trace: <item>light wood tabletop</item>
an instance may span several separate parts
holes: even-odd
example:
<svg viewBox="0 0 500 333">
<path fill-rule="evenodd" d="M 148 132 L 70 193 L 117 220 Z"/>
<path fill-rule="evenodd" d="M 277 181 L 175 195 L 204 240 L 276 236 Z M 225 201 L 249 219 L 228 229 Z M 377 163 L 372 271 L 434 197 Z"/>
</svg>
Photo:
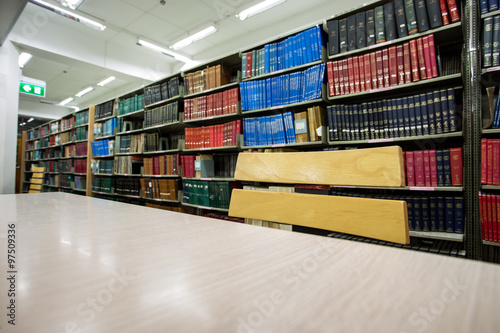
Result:
<svg viewBox="0 0 500 333">
<path fill-rule="evenodd" d="M 500 332 L 500 267 L 496 265 L 400 249 L 252 226 L 63 193 L 0 195 L 0 264 L 2 275 L 0 282 L 0 332 L 262 332 Z M 13 245 L 11 234 L 15 234 L 15 254 L 9 268 L 7 250 Z M 8 323 L 15 314 L 15 326 Z"/>
</svg>

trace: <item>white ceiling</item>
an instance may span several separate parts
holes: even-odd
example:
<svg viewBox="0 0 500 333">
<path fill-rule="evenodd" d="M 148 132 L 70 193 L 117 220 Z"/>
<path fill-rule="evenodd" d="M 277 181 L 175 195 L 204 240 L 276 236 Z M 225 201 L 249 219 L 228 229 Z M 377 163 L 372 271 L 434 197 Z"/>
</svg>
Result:
<svg viewBox="0 0 500 333">
<path fill-rule="evenodd" d="M 138 88 L 148 83 L 180 71 L 184 64 L 172 58 L 136 45 L 137 37 L 142 36 L 167 48 L 171 45 L 209 22 L 215 22 L 219 32 L 178 51 L 191 58 L 198 64 L 243 50 L 323 21 L 338 13 L 363 4 L 361 0 L 344 1 L 336 0 L 290 0 L 267 11 L 243 21 L 234 16 L 241 10 L 260 1 L 232 0 L 165 0 L 165 5 L 161 5 L 159 0 L 85 0 L 76 11 L 101 20 L 108 27 L 101 32 L 30 3 L 26 7 L 9 37 L 18 47 L 20 51 L 25 50 L 35 55 L 23 70 L 23 75 L 47 81 L 47 95 L 45 102 L 57 103 L 70 96 L 76 100 L 68 105 L 84 108 Z M 110 75 L 116 76 L 117 80 L 104 87 L 98 87 L 96 83 Z M 76 92 L 92 85 L 96 90 L 80 98 L 75 97 Z M 56 0 L 44 0 L 56 4 Z"/>
</svg>

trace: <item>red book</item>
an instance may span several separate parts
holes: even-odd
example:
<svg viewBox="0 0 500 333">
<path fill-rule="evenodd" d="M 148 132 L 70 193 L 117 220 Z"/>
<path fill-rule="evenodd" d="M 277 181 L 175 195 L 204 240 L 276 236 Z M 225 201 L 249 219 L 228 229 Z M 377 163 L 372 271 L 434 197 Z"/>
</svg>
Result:
<svg viewBox="0 0 500 333">
<path fill-rule="evenodd" d="M 432 64 L 430 55 L 429 42 L 429 37 L 428 35 L 422 38 L 423 45 L 426 73 L 426 77 L 428 78 L 432 78 Z"/>
<path fill-rule="evenodd" d="M 481 141 L 481 184 L 487 184 L 487 143 L 488 139 L 486 138 L 482 138 Z"/>
<path fill-rule="evenodd" d="M 431 187 L 431 178 L 430 161 L 430 157 L 429 150 L 425 150 L 423 151 L 424 169 L 424 176 L 425 186 L 427 187 Z"/>
<path fill-rule="evenodd" d="M 225 92 L 215 94 L 216 98 L 221 98 L 222 100 L 222 115 L 228 114 L 230 112 L 228 112 L 230 104 L 230 101 L 229 96 L 230 90 L 226 90 L 228 91 L 223 91 Z M 214 113 L 210 113 L 209 117 L 210 116 L 214 116 L 215 115 Z M 214 95 L 210 95 L 207 97 L 212 97 Z M 208 98 L 207 99 L 207 104 L 208 102 Z"/>
<path fill-rule="evenodd" d="M 339 83 L 339 90 L 341 95 L 342 95 L 346 94 L 345 89 L 344 79 L 343 70 L 343 66 L 344 60 L 339 60 L 338 65 Z"/>
<path fill-rule="evenodd" d="M 421 37 L 416 40 L 417 46 L 418 67 L 419 69 L 420 79 L 423 80 L 427 79 L 425 59 L 423 45 L 423 38 Z"/>
<path fill-rule="evenodd" d="M 339 61 L 334 61 L 332 65 L 333 69 L 334 87 L 334 91 L 335 95 L 339 95 L 341 94 L 340 90 L 339 79 Z"/>
<path fill-rule="evenodd" d="M 376 63 L 377 79 L 378 83 L 377 84 L 378 88 L 380 88 L 384 87 L 383 60 L 383 55 L 381 50 L 379 50 L 375 52 L 376 58 Z"/>
<path fill-rule="evenodd" d="M 430 170 L 431 186 L 434 187 L 438 187 L 437 172 L 437 167 L 436 150 L 434 149 L 429 151 Z"/>
<path fill-rule="evenodd" d="M 344 59 L 343 62 L 343 68 L 344 82 L 344 86 L 345 94 L 349 94 L 353 92 L 350 88 L 351 84 L 351 77 L 348 75 L 350 74 L 349 72 L 348 59 Z"/>
<path fill-rule="evenodd" d="M 400 85 L 405 83 L 405 79 L 404 58 L 404 50 L 403 45 L 399 45 L 396 47 L 396 51 L 397 71 L 397 84 Z"/>
<path fill-rule="evenodd" d="M 390 82 L 389 78 L 390 78 L 389 58 L 389 53 L 387 48 L 386 48 L 382 50 L 382 56 L 383 76 L 383 87 L 388 87 L 390 86 Z"/>
<path fill-rule="evenodd" d="M 364 54 L 363 59 L 364 57 L 364 64 L 365 82 L 365 86 L 366 90 L 371 90 L 372 88 L 372 79 L 371 75 L 370 58 L 370 54 L 366 53 L 368 54 Z"/>
<path fill-rule="evenodd" d="M 403 55 L 404 77 L 404 83 L 407 84 L 412 82 L 412 76 L 411 59 L 410 46 L 409 42 L 407 42 L 403 44 Z"/>
<path fill-rule="evenodd" d="M 406 159 L 406 170 L 407 186 L 415 186 L 415 174 L 414 157 L 414 153 L 413 151 L 409 151 L 405 153 Z"/>
<path fill-rule="evenodd" d="M 488 140 L 487 143 L 487 169 L 486 167 L 487 173 L 487 183 L 485 184 L 492 185 L 493 181 L 493 144 L 492 140 Z"/>
<path fill-rule="evenodd" d="M 331 61 L 327 62 L 327 70 L 328 80 L 329 96 L 335 96 L 334 83 L 333 64 L 333 63 L 334 62 Z"/>
<path fill-rule="evenodd" d="M 441 13 L 442 17 L 443 25 L 447 25 L 451 23 L 450 22 L 448 14 L 446 0 L 439 0 Z"/>
<path fill-rule="evenodd" d="M 424 160 L 423 151 L 414 151 L 414 155 L 415 175 L 415 182 L 416 186 L 420 187 L 424 187 L 425 186 L 424 165 Z"/>
<path fill-rule="evenodd" d="M 486 194 L 487 202 L 487 239 L 488 241 L 492 241 L 493 239 L 493 235 L 492 216 L 492 195 L 488 194 L 487 196 Z"/>
<path fill-rule="evenodd" d="M 372 52 L 369 54 L 370 58 L 371 77 L 372 81 L 372 89 L 377 89 L 378 87 L 378 82 L 377 67 L 376 56 L 376 52 Z"/>
<path fill-rule="evenodd" d="M 365 79 L 364 60 L 364 56 L 362 55 L 358 57 L 359 78 L 360 82 L 359 84 L 360 88 L 360 91 L 364 91 L 366 90 L 365 83 Z"/>
<path fill-rule="evenodd" d="M 498 195 L 492 195 L 492 234 L 491 238 L 493 242 L 498 242 Z"/>
<path fill-rule="evenodd" d="M 449 149 L 450 153 L 450 161 L 452 182 L 452 186 L 463 186 L 463 166 L 462 147 L 457 147 L 459 148 L 451 148 Z M 500 146 L 500 142 L 499 140 L 499 144 Z"/>
<path fill-rule="evenodd" d="M 460 20 L 459 13 L 457 7 L 456 1 L 454 0 L 447 0 L 447 4 L 451 20 L 452 23 L 456 22 Z"/>
<path fill-rule="evenodd" d="M 496 216 L 496 220 L 495 229 L 494 227 L 495 232 L 493 237 L 495 240 L 495 242 L 500 242 L 500 216 L 499 218 L 500 212 L 500 196 L 496 195 L 495 194 L 495 198 L 496 212 L 497 212 Z"/>
<path fill-rule="evenodd" d="M 353 70 L 354 76 L 353 74 L 354 80 L 354 91 L 355 93 L 359 93 L 361 90 L 361 79 L 359 69 L 359 56 L 356 56 L 352 57 L 352 62 Z"/>
<path fill-rule="evenodd" d="M 355 83 L 354 68 L 353 61 L 354 61 L 353 57 L 349 57 L 347 60 L 348 68 L 349 88 L 349 93 L 355 93 Z M 359 84 L 359 77 L 358 79 L 358 86 Z"/>
<path fill-rule="evenodd" d="M 429 47 L 431 64 L 431 68 L 432 76 L 433 78 L 438 76 L 438 71 L 437 67 L 435 49 L 434 36 L 435 35 L 431 34 L 428 36 L 429 40 Z"/>
<path fill-rule="evenodd" d="M 492 185 L 500 185 L 500 169 L 499 171 L 500 165 L 500 139 L 494 139 L 490 140 L 492 143 L 492 155 L 493 159 L 492 160 Z"/>
<path fill-rule="evenodd" d="M 246 70 L 247 70 L 246 77 L 247 78 L 251 77 L 252 71 L 252 52 L 250 51 L 251 52 L 247 52 L 247 56 L 246 61 L 247 59 Z"/>
<path fill-rule="evenodd" d="M 412 81 L 415 82 L 420 80 L 419 72 L 419 68 L 417 52 L 417 43 L 415 39 L 409 42 L 409 44 L 411 63 Z M 406 73 L 406 68 L 405 71 Z"/>
<path fill-rule="evenodd" d="M 389 85 L 391 86 L 398 85 L 398 71 L 397 52 L 397 48 L 396 46 L 392 46 L 388 48 L 389 58 Z"/>
<path fill-rule="evenodd" d="M 486 240 L 486 219 L 485 202 L 484 198 L 485 199 L 484 195 L 480 192 L 479 193 L 479 203 L 480 217 L 481 229 L 482 239 L 485 240 Z"/>
</svg>

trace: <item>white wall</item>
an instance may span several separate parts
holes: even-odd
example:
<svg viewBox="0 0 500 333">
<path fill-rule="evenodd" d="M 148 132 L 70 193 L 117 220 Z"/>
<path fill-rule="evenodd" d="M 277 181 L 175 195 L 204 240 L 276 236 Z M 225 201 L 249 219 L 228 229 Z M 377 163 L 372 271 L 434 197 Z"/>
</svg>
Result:
<svg viewBox="0 0 500 333">
<path fill-rule="evenodd" d="M 18 105 L 18 91 L 20 71 L 18 64 L 18 53 L 8 38 L 0 48 L 0 194 L 15 194 L 15 188 L 16 157 Z"/>
</svg>

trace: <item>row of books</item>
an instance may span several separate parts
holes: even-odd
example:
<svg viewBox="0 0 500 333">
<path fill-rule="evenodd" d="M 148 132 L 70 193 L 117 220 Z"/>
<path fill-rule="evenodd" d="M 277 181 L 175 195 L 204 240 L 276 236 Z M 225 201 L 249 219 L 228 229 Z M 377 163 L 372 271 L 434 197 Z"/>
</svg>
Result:
<svg viewBox="0 0 500 333">
<path fill-rule="evenodd" d="M 179 121 L 179 103 L 177 102 L 172 103 L 151 109 L 145 110 L 144 119 L 144 128 L 146 128 L 164 124 L 167 124 Z"/>
<path fill-rule="evenodd" d="M 324 36 L 322 30 L 319 26 L 316 26 L 289 37 L 279 42 L 267 44 L 262 48 L 242 53 L 242 78 L 248 78 L 294 67 L 317 61 L 322 59 L 322 47 L 326 46 Z"/>
<path fill-rule="evenodd" d="M 57 161 L 59 172 L 66 173 L 73 172 L 73 160 L 71 159 L 66 159 L 68 160 L 63 160 Z"/>
<path fill-rule="evenodd" d="M 495 139 L 481 138 L 481 184 L 488 185 L 500 185 L 500 139 Z"/>
<path fill-rule="evenodd" d="M 62 119 L 60 121 L 60 127 L 61 131 L 67 130 L 72 128 L 75 122 L 75 116 L 71 116 L 73 117 Z"/>
<path fill-rule="evenodd" d="M 179 181 L 176 179 L 161 179 L 141 178 L 140 180 L 142 197 L 144 198 L 166 200 L 177 201 L 178 199 Z"/>
<path fill-rule="evenodd" d="M 325 64 L 323 63 L 311 67 L 305 70 L 261 80 L 242 82 L 240 85 L 242 110 L 245 111 L 269 108 L 293 104 L 316 99 L 321 98 L 322 94 L 322 85 L 324 81 Z"/>
<path fill-rule="evenodd" d="M 382 194 L 351 190 L 345 191 L 335 189 L 330 193 L 333 195 L 396 200 L 402 200 L 407 202 L 409 229 L 414 231 L 455 233 L 464 234 L 464 196 L 430 196 L 412 195 L 406 196 Z"/>
<path fill-rule="evenodd" d="M 87 127 L 79 127 L 75 129 L 75 136 L 74 136 L 76 141 L 87 140 L 88 136 L 88 131 Z"/>
<path fill-rule="evenodd" d="M 179 77 L 174 77 L 165 82 L 152 85 L 144 88 L 144 105 L 148 105 L 179 96 L 180 94 L 180 87 L 181 83 Z"/>
<path fill-rule="evenodd" d="M 105 137 L 115 135 L 116 133 L 115 129 L 117 128 L 117 118 L 113 118 L 101 123 L 94 123 L 94 139 L 98 139 L 102 137 Z"/>
<path fill-rule="evenodd" d="M 438 76 L 438 70 L 434 42 L 434 36 L 431 34 L 396 46 L 392 46 L 375 51 L 362 55 L 349 57 L 345 59 L 327 62 L 328 82 L 328 91 L 330 97 L 334 96 L 345 95 L 386 88 L 418 81 L 433 78 Z"/>
<path fill-rule="evenodd" d="M 141 184 L 139 179 L 130 177 L 128 178 L 115 178 L 114 181 L 114 193 L 116 194 L 130 196 L 140 196 L 141 194 Z"/>
<path fill-rule="evenodd" d="M 106 140 L 101 140 L 93 142 L 91 144 L 93 155 L 93 156 L 97 157 L 102 156 L 106 156 L 113 155 L 115 142 L 116 141 L 112 140 L 104 139 Z"/>
<path fill-rule="evenodd" d="M 185 87 L 185 91 L 189 94 L 197 93 L 225 85 L 231 83 L 231 72 L 230 68 L 220 64 L 214 66 L 210 66 L 205 69 L 196 71 L 197 72 L 188 73 L 184 81 Z"/>
<path fill-rule="evenodd" d="M 216 219 L 226 221 L 239 223 L 243 223 L 244 222 L 243 219 L 234 217 L 230 217 L 225 215 L 218 214 L 216 213 L 211 212 L 207 213 L 202 213 L 201 216 Z"/>
<path fill-rule="evenodd" d="M 182 168 L 182 177 L 189 178 L 196 178 L 195 164 L 196 156 L 194 155 L 182 155 L 180 156 Z"/>
<path fill-rule="evenodd" d="M 481 229 L 482 239 L 486 241 L 495 242 L 500 242 L 500 196 L 495 194 L 487 193 L 483 192 L 479 192 L 479 205 L 480 215 Z"/>
<path fill-rule="evenodd" d="M 93 177 L 92 180 L 92 186 L 91 190 L 94 192 L 112 193 L 113 191 L 114 183 L 113 181 L 114 179 L 110 177 Z"/>
<path fill-rule="evenodd" d="M 114 101 L 108 101 L 103 103 L 102 103 L 95 106 L 95 118 L 93 119 L 97 120 L 113 116 L 114 112 Z"/>
<path fill-rule="evenodd" d="M 496 15 L 493 17 L 488 17 L 484 19 L 483 26 L 482 44 L 483 52 L 483 67 L 487 67 L 498 66 L 500 65 L 500 15 Z"/>
<path fill-rule="evenodd" d="M 57 186 L 72 188 L 74 187 L 74 175 L 69 175 L 65 174 L 63 175 L 59 175 L 59 185 Z"/>
<path fill-rule="evenodd" d="M 161 136 L 161 134 L 157 133 L 145 133 L 144 138 L 145 145 L 143 150 L 146 152 L 152 152 L 179 149 L 179 145 L 180 141 L 184 139 L 184 134 L 169 134 L 165 136 Z"/>
<path fill-rule="evenodd" d="M 293 116 L 292 112 L 284 112 L 286 113 L 273 115 L 250 118 L 244 118 L 243 123 L 244 145 L 247 146 L 273 145 L 280 144 L 291 144 L 296 143 L 295 133 L 293 121 Z"/>
<path fill-rule="evenodd" d="M 457 186 L 463 186 L 463 152 L 461 147 L 456 148 L 424 150 L 414 151 L 408 151 L 404 152 L 406 170 L 407 186 L 428 187 Z"/>
<path fill-rule="evenodd" d="M 144 133 L 140 134 L 134 135 L 125 135 L 116 137 L 115 148 L 116 153 L 142 153 L 143 149 Z"/>
<path fill-rule="evenodd" d="M 135 130 L 143 129 L 144 121 L 143 119 L 139 119 L 127 118 L 129 119 L 123 118 L 118 118 L 117 121 L 117 134 Z"/>
<path fill-rule="evenodd" d="M 480 3 L 480 10 L 481 14 L 485 14 L 489 12 L 495 11 L 499 9 L 499 1 L 497 0 L 482 0 L 478 3 Z"/>
<path fill-rule="evenodd" d="M 74 159 L 73 162 L 74 172 L 77 173 L 87 173 L 87 160 L 86 158 L 84 159 Z"/>
<path fill-rule="evenodd" d="M 114 170 L 114 160 L 91 160 L 91 172 L 93 175 L 98 174 L 113 174 Z"/>
<path fill-rule="evenodd" d="M 199 206 L 223 209 L 228 209 L 231 197 L 232 188 L 237 188 L 242 186 L 237 182 L 229 182 L 207 181 L 185 180 L 183 183 L 183 203 Z"/>
<path fill-rule="evenodd" d="M 142 94 L 137 94 L 132 97 L 124 99 L 119 102 L 119 115 L 123 115 L 144 109 L 144 95 Z"/>
<path fill-rule="evenodd" d="M 231 122 L 216 125 L 193 128 L 185 128 L 185 149 L 199 149 L 232 146 L 237 146 L 237 135 L 241 133 L 241 120 L 236 120 Z"/>
<path fill-rule="evenodd" d="M 457 114 L 454 88 L 448 88 L 410 96 L 348 105 L 344 104 L 332 105 L 327 108 L 328 112 L 329 134 L 330 141 L 366 140 L 440 134 L 457 131 L 459 121 Z"/>
<path fill-rule="evenodd" d="M 164 155 L 154 156 L 150 158 L 144 158 L 144 175 L 179 175 L 179 166 L 181 158 L 181 155 L 177 154 L 173 154 L 171 155 Z"/>
<path fill-rule="evenodd" d="M 74 145 L 75 149 L 75 156 L 85 156 L 87 155 L 87 151 L 88 143 L 86 142 L 79 142 L 81 143 L 77 143 Z M 64 157 L 68 157 L 72 155 L 72 154 L 67 155 L 66 153 Z M 64 146 L 66 151 L 66 147 L 72 147 L 72 145 L 68 146 Z"/>
<path fill-rule="evenodd" d="M 114 173 L 124 175 L 141 175 L 143 170 L 142 171 L 143 163 L 143 157 L 135 155 L 133 156 L 114 156 Z"/>
<path fill-rule="evenodd" d="M 184 120 L 200 119 L 229 114 L 236 114 L 239 100 L 239 88 L 234 88 L 232 89 L 221 92 L 184 100 Z"/>
<path fill-rule="evenodd" d="M 39 161 L 37 165 L 40 167 L 44 167 L 46 173 L 50 173 L 59 172 L 58 164 L 57 161 Z"/>
<path fill-rule="evenodd" d="M 69 157 L 73 156 L 74 151 L 76 156 L 75 145 L 66 145 L 65 147 L 64 145 L 62 152 L 62 156 L 60 157 Z"/>
<path fill-rule="evenodd" d="M 50 128 L 49 124 L 48 124 L 41 126 L 38 130 L 39 134 L 38 137 L 44 137 L 50 135 Z"/>
<path fill-rule="evenodd" d="M 225 155 L 217 154 L 213 156 L 214 162 L 214 173 L 215 171 L 214 178 L 234 178 L 234 174 L 237 162 L 238 154 L 229 154 Z"/>
<path fill-rule="evenodd" d="M 74 131 L 66 131 L 68 132 L 63 132 L 59 134 L 59 142 L 60 144 L 64 144 L 68 143 L 73 140 L 74 135 Z"/>
<path fill-rule="evenodd" d="M 79 112 L 75 114 L 75 122 L 74 126 L 80 126 L 88 124 L 89 120 L 88 118 L 89 112 L 88 110 L 80 112 Z"/>
<path fill-rule="evenodd" d="M 81 190 L 86 190 L 86 177 L 84 176 L 75 176 L 74 179 L 74 189 Z"/>
</svg>

